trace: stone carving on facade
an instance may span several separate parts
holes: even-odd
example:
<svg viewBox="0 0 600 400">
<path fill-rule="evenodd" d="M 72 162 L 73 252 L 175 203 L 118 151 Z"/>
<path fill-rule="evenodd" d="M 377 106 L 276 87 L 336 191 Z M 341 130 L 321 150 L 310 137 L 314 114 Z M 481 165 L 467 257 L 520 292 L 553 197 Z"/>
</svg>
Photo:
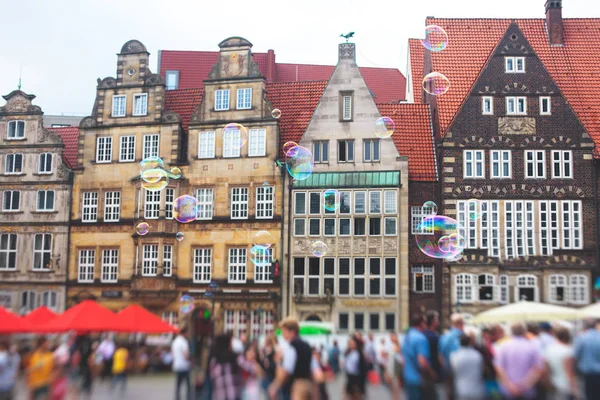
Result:
<svg viewBox="0 0 600 400">
<path fill-rule="evenodd" d="M 31 114 L 41 114 L 42 112 L 40 107 L 32 104 L 32 100 L 37 96 L 33 95 L 29 95 L 19 90 L 14 90 L 14 91 L 2 97 L 6 100 L 6 104 L 0 108 L 0 114 L 22 113 Z"/>
<path fill-rule="evenodd" d="M 145 80 L 145 85 L 149 86 L 153 86 L 160 85 L 164 84 L 162 77 L 158 74 L 150 74 Z"/>
<path fill-rule="evenodd" d="M 520 43 L 516 41 L 519 37 L 515 37 L 514 42 L 505 45 L 501 50 L 501 54 L 529 54 L 529 51 L 527 47 Z M 511 39 L 512 41 L 512 36 Z"/>
<path fill-rule="evenodd" d="M 525 85 L 519 82 L 513 82 L 512 84 L 508 84 L 503 87 L 502 92 L 502 93 L 509 94 L 507 93 L 516 94 L 523 94 L 530 93 L 530 89 Z"/>
<path fill-rule="evenodd" d="M 262 75 L 257 62 L 253 61 L 251 61 L 249 65 L 249 76 L 252 77 L 258 77 L 262 76 Z"/>
<path fill-rule="evenodd" d="M 69 170 L 62 162 L 59 166 L 57 173 L 58 178 L 62 180 L 64 180 L 68 178 L 69 176 Z"/>
<path fill-rule="evenodd" d="M 91 116 L 89 116 L 82 119 L 79 125 L 79 128 L 89 128 L 96 127 L 97 123 L 95 118 Z"/>
<path fill-rule="evenodd" d="M 347 238 L 338 238 L 338 244 L 337 242 L 338 250 L 338 254 L 350 255 L 351 251 L 351 239 Z"/>
<path fill-rule="evenodd" d="M 499 117 L 498 120 L 498 135 L 536 135 L 536 122 L 535 118 L 531 117 Z"/>
<path fill-rule="evenodd" d="M 163 113 L 162 118 L 161 117 L 162 122 L 175 123 L 177 123 L 181 121 L 181 117 L 176 113 L 172 111 L 167 111 Z"/>
<path fill-rule="evenodd" d="M 131 54 L 147 52 L 146 48 L 140 41 L 136 40 L 129 40 L 123 45 L 121 50 L 121 54 Z"/>
<path fill-rule="evenodd" d="M 365 254 L 367 246 L 365 238 L 354 238 L 353 243 L 353 253 L 358 254 Z"/>
<path fill-rule="evenodd" d="M 117 86 L 117 82 L 115 78 L 111 77 L 106 77 L 99 82 L 97 87 L 103 89 L 110 88 L 114 88 Z"/>
<path fill-rule="evenodd" d="M 203 101 L 195 108 L 190 118 L 190 126 L 194 123 L 201 123 L 202 121 L 202 111 Z"/>
<path fill-rule="evenodd" d="M 398 246 L 397 239 L 393 238 L 384 238 L 383 245 L 384 253 L 389 254 L 393 254 L 397 253 L 398 250 Z"/>
<path fill-rule="evenodd" d="M 380 238 L 373 237 L 369 238 L 369 254 L 376 254 L 381 253 L 382 247 L 382 239 Z"/>
<path fill-rule="evenodd" d="M 57 144 L 62 143 L 62 139 L 59 135 L 54 132 L 50 131 L 46 129 L 41 129 L 38 133 L 38 140 L 37 138 L 38 143 L 44 143 L 48 142 L 57 143 Z"/>
<path fill-rule="evenodd" d="M 339 58 L 340 60 L 344 59 L 355 60 L 355 44 L 351 43 L 343 43 L 339 45 Z"/>
<path fill-rule="evenodd" d="M 218 73 L 220 69 L 219 65 L 219 61 L 212 67 L 211 71 L 208 76 L 210 80 L 211 79 L 215 79 L 219 78 Z"/>
</svg>

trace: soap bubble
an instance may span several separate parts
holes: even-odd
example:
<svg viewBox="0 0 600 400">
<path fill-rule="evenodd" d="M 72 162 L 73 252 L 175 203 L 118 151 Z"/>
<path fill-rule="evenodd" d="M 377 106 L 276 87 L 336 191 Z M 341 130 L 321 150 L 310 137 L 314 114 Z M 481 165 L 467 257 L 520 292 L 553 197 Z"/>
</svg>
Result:
<svg viewBox="0 0 600 400">
<path fill-rule="evenodd" d="M 183 314 L 189 314 L 194 308 L 194 298 L 189 295 L 182 295 L 180 299 L 180 312 Z"/>
<path fill-rule="evenodd" d="M 268 248 L 264 246 L 258 245 L 254 245 L 250 250 L 250 260 L 253 264 L 258 265 L 263 265 L 270 262 L 269 253 L 270 253 Z"/>
<path fill-rule="evenodd" d="M 176 235 L 176 240 L 179 241 L 183 241 L 184 239 L 184 233 L 182 232 L 177 232 Z"/>
<path fill-rule="evenodd" d="M 468 213 L 469 220 L 473 221 L 478 219 L 481 217 L 482 209 L 482 204 L 480 200 L 478 199 L 468 199 L 465 206 Z"/>
<path fill-rule="evenodd" d="M 376 120 L 375 127 L 375 135 L 380 138 L 387 138 L 391 136 L 394 132 L 395 128 L 395 123 L 391 118 L 387 117 L 381 117 Z"/>
<path fill-rule="evenodd" d="M 277 109 L 273 109 L 271 114 L 273 118 L 278 119 L 281 117 L 281 110 L 276 108 Z"/>
<path fill-rule="evenodd" d="M 432 201 L 428 201 L 423 204 L 422 209 L 423 207 L 423 214 L 427 217 L 437 215 L 438 209 L 438 207 L 436 203 Z"/>
<path fill-rule="evenodd" d="M 460 223 L 453 219 L 445 216 L 435 215 L 423 219 L 417 227 L 419 234 L 415 234 L 415 239 L 420 250 L 425 254 L 433 258 L 446 258 L 451 257 L 463 251 L 465 246 L 465 230 Z"/>
<path fill-rule="evenodd" d="M 270 183 L 268 182 L 264 182 L 262 186 L 265 187 L 269 187 L 270 185 Z"/>
<path fill-rule="evenodd" d="M 145 189 L 149 191 L 159 191 L 163 189 L 168 185 L 169 181 L 169 174 L 166 170 L 159 168 L 154 168 L 143 171 L 140 176 L 142 180 L 140 185 Z"/>
<path fill-rule="evenodd" d="M 243 125 L 235 123 L 228 123 L 223 129 L 223 137 L 226 139 L 231 138 L 234 144 L 232 146 L 240 148 L 248 141 L 248 131 Z"/>
<path fill-rule="evenodd" d="M 457 253 L 453 255 L 446 258 L 445 260 L 448 262 L 456 262 L 462 259 L 463 255 L 462 251 L 461 253 Z"/>
<path fill-rule="evenodd" d="M 145 222 L 141 222 L 136 226 L 136 230 L 137 234 L 142 235 L 144 235 L 148 234 L 150 228 L 149 224 Z"/>
<path fill-rule="evenodd" d="M 323 205 L 326 210 L 332 212 L 336 211 L 340 206 L 339 198 L 340 198 L 338 191 L 334 189 L 329 189 L 324 192 L 323 197 Z"/>
<path fill-rule="evenodd" d="M 177 198 L 173 203 L 173 215 L 174 219 L 181 223 L 188 223 L 196 219 L 197 213 L 198 202 L 196 198 L 192 196 L 188 195 L 184 195 Z"/>
<path fill-rule="evenodd" d="M 268 231 L 262 230 L 256 233 L 253 238 L 253 244 L 255 245 L 262 246 L 266 248 L 269 248 L 273 243 L 273 237 Z"/>
<path fill-rule="evenodd" d="M 423 88 L 428 94 L 433 95 L 443 95 L 449 90 L 450 86 L 450 82 L 447 77 L 440 73 L 436 72 L 432 72 L 423 78 Z"/>
<path fill-rule="evenodd" d="M 312 254 L 316 257 L 322 257 L 326 255 L 328 251 L 328 247 L 327 244 L 322 241 L 318 240 L 320 241 L 316 241 L 311 244 Z"/>
<path fill-rule="evenodd" d="M 303 147 L 299 146 L 297 148 L 297 153 L 293 156 L 286 156 L 286 167 L 291 177 L 297 180 L 305 180 L 312 174 L 314 163 L 313 155 L 309 150 Z"/>
<path fill-rule="evenodd" d="M 165 169 L 164 162 L 160 157 L 152 156 L 154 157 L 148 157 L 144 159 L 139 163 L 140 169 L 140 174 L 142 175 L 144 171 L 146 171 L 152 169 Z"/>
<path fill-rule="evenodd" d="M 448 43 L 448 35 L 442 27 L 435 25 L 429 25 L 425 27 L 425 39 L 420 39 L 421 44 L 430 51 L 435 52 L 439 52 L 443 50 L 447 47 Z"/>
<path fill-rule="evenodd" d="M 177 167 L 173 167 L 170 171 L 170 178 L 174 179 L 178 179 L 181 177 L 182 173 L 181 169 Z"/>
<path fill-rule="evenodd" d="M 298 145 L 296 142 L 290 141 L 286 142 L 283 146 L 283 151 L 285 155 L 289 157 L 295 157 L 298 151 Z"/>
</svg>

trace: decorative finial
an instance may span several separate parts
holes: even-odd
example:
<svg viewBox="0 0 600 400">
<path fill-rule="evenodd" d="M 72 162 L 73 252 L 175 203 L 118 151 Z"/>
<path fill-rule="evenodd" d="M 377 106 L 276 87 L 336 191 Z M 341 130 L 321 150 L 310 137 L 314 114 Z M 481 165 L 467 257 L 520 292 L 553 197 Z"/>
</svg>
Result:
<svg viewBox="0 0 600 400">
<path fill-rule="evenodd" d="M 348 43 L 349 39 L 353 37 L 355 32 L 350 32 L 347 34 L 341 34 L 340 37 L 342 37 L 346 39 L 346 43 Z"/>
<path fill-rule="evenodd" d="M 22 82 L 21 83 L 22 73 L 22 63 L 20 67 L 19 81 L 18 86 L 18 90 L 21 90 Z"/>
</svg>

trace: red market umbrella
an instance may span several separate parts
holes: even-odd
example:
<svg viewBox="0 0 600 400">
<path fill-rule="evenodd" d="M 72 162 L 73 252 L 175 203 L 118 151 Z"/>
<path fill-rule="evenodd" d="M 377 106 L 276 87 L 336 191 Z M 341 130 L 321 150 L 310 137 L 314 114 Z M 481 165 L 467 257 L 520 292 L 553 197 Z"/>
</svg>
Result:
<svg viewBox="0 0 600 400">
<path fill-rule="evenodd" d="M 0 334 L 26 333 L 30 331 L 30 324 L 17 315 L 7 310 L 0 306 Z"/>
<path fill-rule="evenodd" d="M 51 321 L 59 315 L 45 306 L 42 306 L 37 308 L 25 316 L 24 315 L 21 319 L 28 322 L 32 327 L 35 326 L 46 324 Z"/>
<path fill-rule="evenodd" d="M 119 327 L 116 331 L 120 332 L 157 334 L 164 333 L 174 333 L 178 332 L 178 329 L 165 322 L 155 315 L 139 305 L 131 305 L 117 313 L 117 319 L 119 322 Z"/>
<path fill-rule="evenodd" d="M 105 332 L 115 331 L 119 329 L 119 324 L 116 314 L 92 300 L 86 300 L 66 310 L 63 314 L 44 324 L 32 328 L 32 332 L 45 333 L 57 333 L 73 331 L 78 333 Z"/>
</svg>

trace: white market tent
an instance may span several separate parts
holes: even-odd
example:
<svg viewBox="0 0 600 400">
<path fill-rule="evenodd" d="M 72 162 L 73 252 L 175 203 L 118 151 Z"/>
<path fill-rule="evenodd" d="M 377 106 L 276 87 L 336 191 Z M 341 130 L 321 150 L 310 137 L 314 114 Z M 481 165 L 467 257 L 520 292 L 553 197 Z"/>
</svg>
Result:
<svg viewBox="0 0 600 400">
<path fill-rule="evenodd" d="M 590 305 L 579 310 L 579 316 L 581 319 L 590 318 L 600 318 L 600 302 L 598 302 Z"/>
<path fill-rule="evenodd" d="M 576 320 L 580 318 L 580 314 L 579 310 L 550 304 L 524 301 L 510 304 L 494 308 L 478 314 L 474 317 L 472 322 L 476 324 L 487 323 L 497 323 L 518 321 L 525 322 L 533 322 L 556 321 L 560 320 L 565 321 L 572 320 Z"/>
</svg>

